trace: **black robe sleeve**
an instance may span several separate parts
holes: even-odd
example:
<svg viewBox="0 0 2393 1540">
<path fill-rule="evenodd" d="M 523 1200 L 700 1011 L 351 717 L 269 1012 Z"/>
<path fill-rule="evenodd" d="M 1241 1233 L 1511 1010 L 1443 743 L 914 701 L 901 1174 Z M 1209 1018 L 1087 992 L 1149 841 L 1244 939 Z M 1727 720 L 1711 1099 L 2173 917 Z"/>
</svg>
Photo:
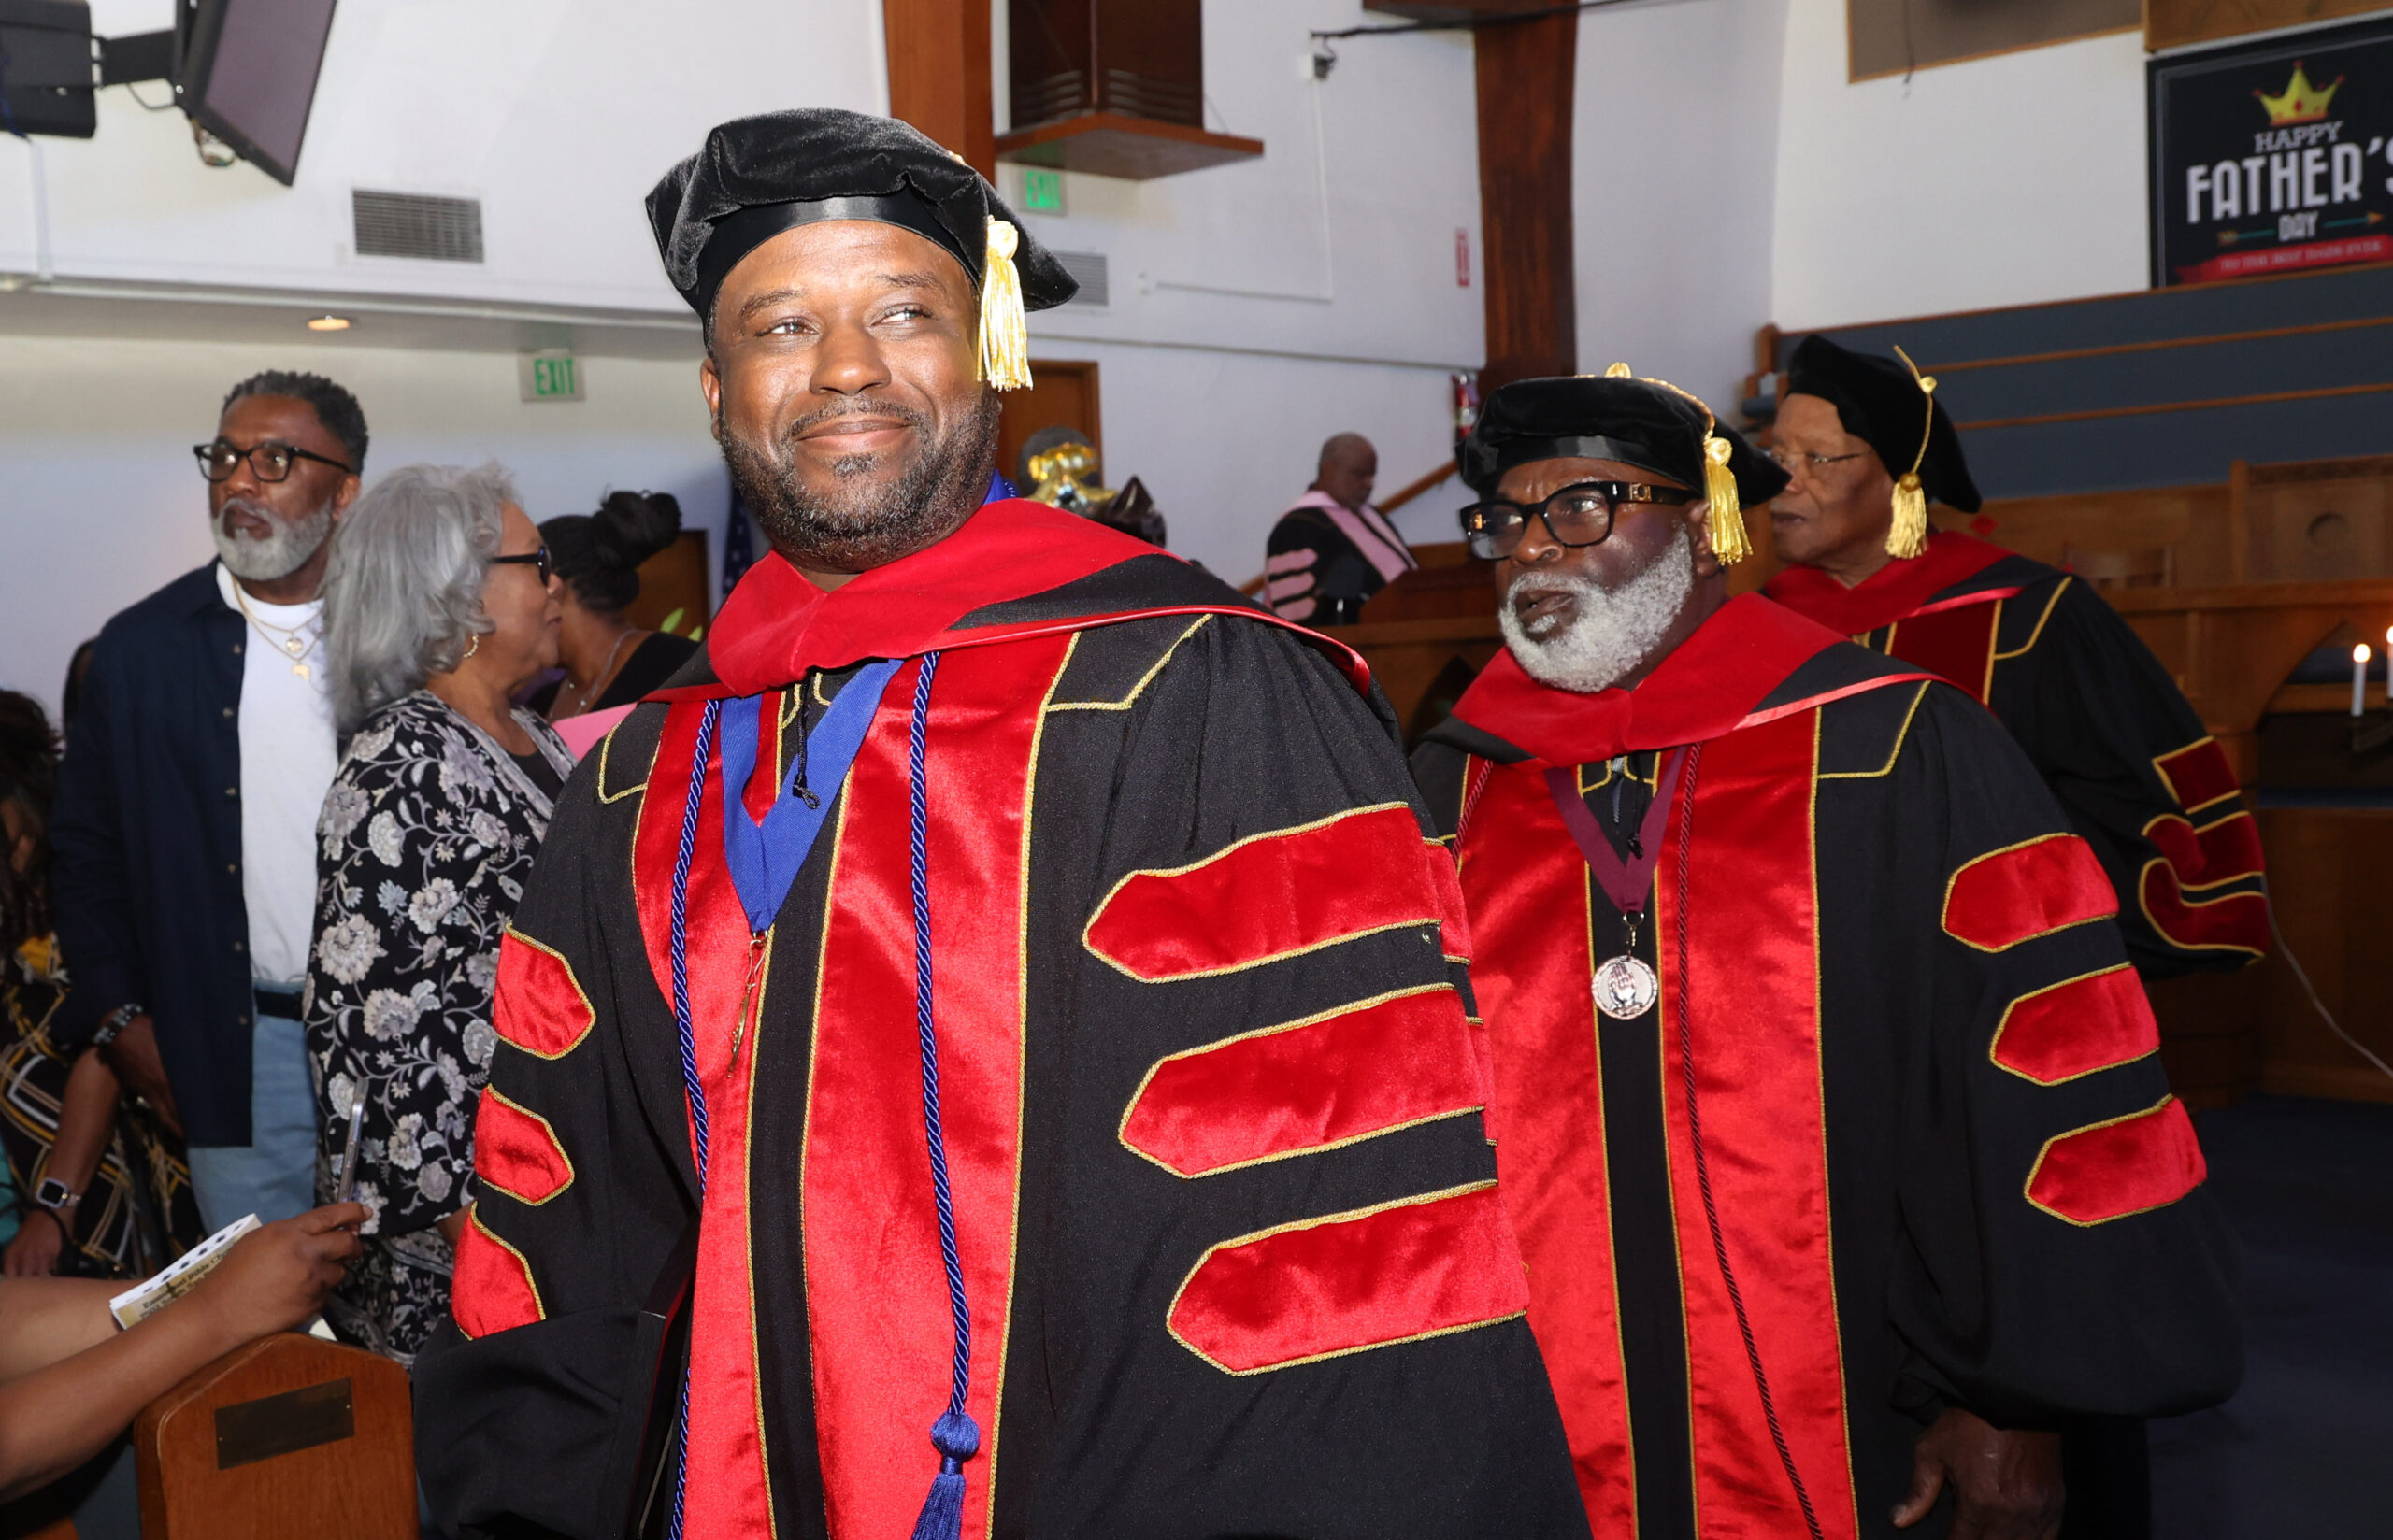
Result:
<svg viewBox="0 0 2393 1540">
<path fill-rule="evenodd" d="M 2121 898 L 2120 926 L 2130 957 L 2147 978 L 2240 968 L 2268 949 L 2270 935 L 2260 846 L 2255 821 L 2242 801 L 2233 770 L 2167 670 L 2124 620 L 2085 583 L 2069 575 L 2056 575 L 2006 603 L 1990 703 L 2057 794 L 2074 828 L 2094 847 Z"/>
<path fill-rule="evenodd" d="M 2041 778 L 1994 721 L 1956 692 L 1930 687 L 1895 764 L 1890 806 L 1903 811 L 1912 914 L 1891 918 L 1914 942 L 1887 949 L 1898 977 L 1924 963 L 1933 1037 L 1902 1069 L 1897 1178 L 1902 1236 L 1893 1264 L 1891 1320 L 1910 1351 L 1903 1393 L 1918 1410 L 1957 1402 L 1999 1425 L 2048 1425 L 2071 1414 L 2167 1415 L 2215 1404 L 2233 1390 L 2243 1364 L 2234 1248 L 2207 1192 L 2193 1128 L 2164 1081 L 2150 1008 L 2126 957 L 2104 875 L 2064 821 Z"/>
</svg>

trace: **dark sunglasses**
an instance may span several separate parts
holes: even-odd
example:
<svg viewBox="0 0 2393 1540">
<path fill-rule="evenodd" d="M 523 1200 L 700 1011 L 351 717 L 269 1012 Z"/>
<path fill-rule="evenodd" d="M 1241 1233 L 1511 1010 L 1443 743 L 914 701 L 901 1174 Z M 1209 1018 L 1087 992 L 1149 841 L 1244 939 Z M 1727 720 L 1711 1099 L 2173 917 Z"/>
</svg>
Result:
<svg viewBox="0 0 2393 1540">
<path fill-rule="evenodd" d="M 1573 549 L 1601 543 L 1612 531 L 1615 509 L 1623 504 L 1683 505 L 1697 499 L 1693 491 L 1622 481 L 1590 481 L 1570 485 L 1532 505 L 1493 500 L 1475 503 L 1460 510 L 1460 522 L 1472 555 L 1490 560 L 1511 556 L 1525 536 L 1531 518 L 1540 519 L 1555 542 Z"/>
<path fill-rule="evenodd" d="M 357 474 L 353 467 L 337 460 L 268 439 L 245 449 L 221 438 L 209 444 L 192 447 L 206 479 L 212 483 L 227 480 L 246 459 L 256 479 L 264 483 L 279 483 L 287 478 L 297 461 L 306 460 L 333 466 L 347 474 Z"/>
<path fill-rule="evenodd" d="M 550 580 L 553 570 L 552 557 L 549 549 L 544 545 L 534 552 L 496 556 L 490 559 L 490 564 L 527 564 L 535 567 L 539 582 L 545 587 Z"/>
</svg>

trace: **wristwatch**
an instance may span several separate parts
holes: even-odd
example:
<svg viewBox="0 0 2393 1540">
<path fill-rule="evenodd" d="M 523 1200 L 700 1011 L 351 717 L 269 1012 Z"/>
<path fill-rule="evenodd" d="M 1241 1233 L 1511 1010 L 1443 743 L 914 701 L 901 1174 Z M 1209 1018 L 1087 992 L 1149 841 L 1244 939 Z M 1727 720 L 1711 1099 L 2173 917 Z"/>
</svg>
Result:
<svg viewBox="0 0 2393 1540">
<path fill-rule="evenodd" d="M 91 1040 L 91 1048 L 105 1048 L 116 1039 L 132 1020 L 145 1013 L 145 1008 L 137 1003 L 128 1003 L 120 1006 L 103 1020 Z"/>
<path fill-rule="evenodd" d="M 79 1203 L 81 1194 L 71 1190 L 61 1180 L 53 1176 L 46 1176 L 37 1185 L 34 1194 L 34 1202 L 40 1207 L 61 1213 L 70 1211 Z"/>
</svg>

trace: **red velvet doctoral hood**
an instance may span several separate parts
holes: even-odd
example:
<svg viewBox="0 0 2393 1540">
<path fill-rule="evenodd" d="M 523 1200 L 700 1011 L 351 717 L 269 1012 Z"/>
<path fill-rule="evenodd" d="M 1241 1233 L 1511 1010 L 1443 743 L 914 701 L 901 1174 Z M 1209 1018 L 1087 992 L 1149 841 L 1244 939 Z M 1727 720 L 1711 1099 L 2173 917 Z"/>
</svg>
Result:
<svg viewBox="0 0 2393 1540">
<path fill-rule="evenodd" d="M 1219 612 L 1284 626 L 1329 655 L 1362 689 L 1368 670 L 1354 651 L 1236 599 L 1139 601 L 1135 584 L 1034 620 L 964 626 L 958 623 L 980 610 L 1042 595 L 1141 558 L 1179 559 L 1154 547 L 1068 512 L 1023 498 L 985 503 L 953 535 L 921 551 L 869 571 L 825 593 L 778 554 L 768 555 L 747 571 L 719 611 L 706 643 L 716 681 L 661 690 L 650 698 L 668 700 L 750 696 L 796 681 L 811 669 L 837 669 L 871 658 L 896 659 L 1162 614 Z"/>
<path fill-rule="evenodd" d="M 1666 749 L 1700 742 L 1784 713 L 1820 704 L 1821 696 L 1785 703 L 1762 713 L 1758 708 L 1800 665 L 1845 639 L 1757 593 L 1732 598 L 1634 687 L 1583 694 L 1541 684 L 1524 672 L 1509 649 L 1499 652 L 1457 702 L 1454 717 L 1522 749 L 1545 765 L 1568 766 L 1607 759 L 1627 752 Z"/>
<path fill-rule="evenodd" d="M 1930 610 L 2007 597 L 2019 590 L 1995 587 L 1970 592 L 1939 605 L 1936 595 L 2015 553 L 1965 535 L 1933 531 L 1921 557 L 1893 561 L 1866 580 L 1848 589 L 1830 575 L 1814 567 L 1796 566 L 1784 569 L 1765 586 L 1763 592 L 1784 606 L 1844 636 L 1856 636 Z"/>
</svg>

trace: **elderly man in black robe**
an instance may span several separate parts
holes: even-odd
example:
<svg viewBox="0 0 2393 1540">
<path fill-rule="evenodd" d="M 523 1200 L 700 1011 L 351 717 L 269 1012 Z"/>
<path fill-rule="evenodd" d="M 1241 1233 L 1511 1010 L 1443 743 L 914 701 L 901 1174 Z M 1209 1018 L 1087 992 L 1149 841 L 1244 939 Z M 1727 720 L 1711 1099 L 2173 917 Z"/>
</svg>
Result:
<svg viewBox="0 0 2393 1540">
<path fill-rule="evenodd" d="M 1472 549 L 1495 563 L 1506 644 L 1414 758 L 1434 817 L 1455 844 L 1494 1064 L 1493 1124 L 1504 1192 L 1530 1269 L 1530 1318 L 1553 1376 L 1595 1533 L 1635 1540 L 1755 1536 L 2050 1540 L 2065 1503 L 2056 1426 L 2089 1413 L 2150 1415 L 2210 1405 L 2232 1390 L 2242 1362 L 2231 1257 L 2190 1120 L 2159 1073 L 2156 1025 L 2121 946 L 2117 898 L 2094 854 L 1993 717 L 1927 671 L 1869 652 L 1755 593 L 1730 599 L 1725 567 L 1744 553 L 1740 506 L 1773 495 L 1784 477 L 1692 396 L 1615 367 L 1615 377 L 1526 380 L 1497 390 L 1459 451 Z"/>
</svg>

